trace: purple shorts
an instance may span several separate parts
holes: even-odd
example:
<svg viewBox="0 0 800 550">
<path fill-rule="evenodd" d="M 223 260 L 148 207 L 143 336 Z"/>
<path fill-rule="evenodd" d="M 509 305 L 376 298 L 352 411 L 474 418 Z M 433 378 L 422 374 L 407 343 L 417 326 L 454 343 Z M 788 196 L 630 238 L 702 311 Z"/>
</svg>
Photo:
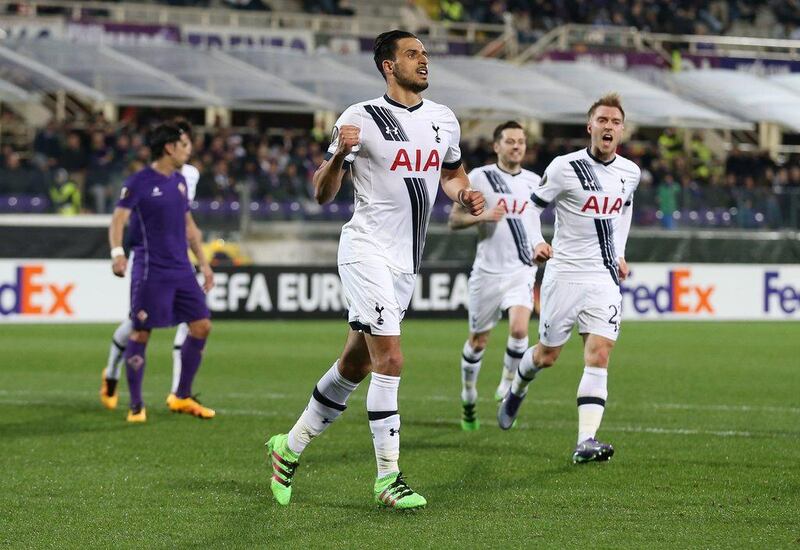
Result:
<svg viewBox="0 0 800 550">
<path fill-rule="evenodd" d="M 183 322 L 190 322 L 211 317 L 206 304 L 206 297 L 196 278 L 192 273 L 185 277 L 171 280 L 133 279 L 131 285 L 131 307 L 130 316 L 135 330 L 142 330 L 163 327 L 173 326 Z"/>
</svg>

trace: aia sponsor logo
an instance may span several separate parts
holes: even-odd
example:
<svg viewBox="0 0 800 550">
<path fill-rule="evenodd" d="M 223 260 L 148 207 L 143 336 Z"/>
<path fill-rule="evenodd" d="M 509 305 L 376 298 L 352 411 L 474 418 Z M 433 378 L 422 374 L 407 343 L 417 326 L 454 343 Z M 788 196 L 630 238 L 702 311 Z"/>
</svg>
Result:
<svg viewBox="0 0 800 550">
<path fill-rule="evenodd" d="M 608 215 L 621 212 L 623 202 L 621 198 L 617 198 L 612 200 L 608 196 L 600 197 L 594 195 L 590 195 L 582 207 L 580 212 L 592 212 L 598 215 Z"/>
<path fill-rule="evenodd" d="M 505 213 L 515 215 L 521 215 L 525 210 L 529 201 L 525 200 L 510 199 L 500 198 L 498 201 L 497 206 L 503 208 Z"/>
<path fill-rule="evenodd" d="M 396 171 L 400 169 L 404 169 L 411 172 L 424 172 L 430 170 L 440 170 L 441 165 L 440 156 L 438 150 L 434 149 L 429 152 L 424 152 L 419 149 L 411 151 L 401 148 L 397 152 L 393 162 L 390 168 L 391 171 Z"/>
</svg>

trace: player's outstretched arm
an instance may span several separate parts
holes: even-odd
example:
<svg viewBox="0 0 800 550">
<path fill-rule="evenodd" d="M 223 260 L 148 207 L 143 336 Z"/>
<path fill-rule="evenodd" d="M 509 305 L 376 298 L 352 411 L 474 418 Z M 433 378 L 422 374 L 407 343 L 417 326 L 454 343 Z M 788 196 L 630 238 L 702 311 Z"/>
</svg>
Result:
<svg viewBox="0 0 800 550">
<path fill-rule="evenodd" d="M 320 205 L 330 202 L 340 190 L 346 156 L 350 154 L 354 147 L 358 145 L 360 140 L 360 128 L 352 125 L 342 125 L 336 138 L 338 147 L 330 159 L 322 163 L 315 173 L 312 179 L 315 190 L 315 199 Z"/>
<path fill-rule="evenodd" d="M 204 278 L 203 288 L 206 292 L 210 291 L 214 284 L 213 277 L 213 272 L 203 250 L 202 245 L 203 240 L 201 231 L 194 221 L 190 212 L 186 212 L 186 227 L 187 241 L 198 262 L 198 265 Z"/>
<path fill-rule="evenodd" d="M 111 223 L 109 229 L 109 243 L 111 250 L 112 266 L 112 270 L 115 275 L 119 277 L 124 277 L 127 266 L 127 262 L 122 245 L 123 234 L 124 228 L 130 217 L 131 210 L 123 207 L 116 207 L 113 213 Z"/>
<path fill-rule="evenodd" d="M 462 165 L 458 165 L 460 167 L 453 169 L 442 168 L 441 179 L 442 189 L 449 198 L 461 206 L 473 216 L 479 216 L 484 212 L 485 200 L 483 195 L 480 191 L 472 190 L 469 186 L 469 179 Z"/>
</svg>

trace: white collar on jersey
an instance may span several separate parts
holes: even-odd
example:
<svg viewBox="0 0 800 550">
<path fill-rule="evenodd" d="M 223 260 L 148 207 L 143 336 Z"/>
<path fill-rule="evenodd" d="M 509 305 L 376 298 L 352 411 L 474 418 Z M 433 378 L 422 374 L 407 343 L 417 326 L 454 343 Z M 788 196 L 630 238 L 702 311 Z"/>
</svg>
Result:
<svg viewBox="0 0 800 550">
<path fill-rule="evenodd" d="M 589 157 L 596 162 L 605 166 L 607 166 L 611 164 L 616 160 L 617 156 L 615 153 L 615 157 L 608 161 L 603 161 L 592 154 L 591 151 L 590 147 L 586 147 L 586 151 Z"/>
<path fill-rule="evenodd" d="M 499 163 L 495 163 L 495 165 L 499 171 L 500 171 L 513 177 L 520 175 L 522 173 L 522 169 L 515 173 L 509 172 L 500 167 Z"/>
<path fill-rule="evenodd" d="M 399 102 L 394 100 L 387 95 L 389 94 L 384 94 L 383 98 L 389 104 L 406 110 L 412 112 L 422 107 L 424 101 L 422 100 L 417 104 L 413 106 L 406 106 Z"/>
</svg>

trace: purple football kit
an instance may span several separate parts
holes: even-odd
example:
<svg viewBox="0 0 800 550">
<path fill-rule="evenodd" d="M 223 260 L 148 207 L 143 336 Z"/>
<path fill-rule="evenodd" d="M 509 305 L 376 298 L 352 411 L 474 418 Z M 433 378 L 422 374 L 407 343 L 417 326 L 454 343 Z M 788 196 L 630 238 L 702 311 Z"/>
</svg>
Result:
<svg viewBox="0 0 800 550">
<path fill-rule="evenodd" d="M 194 269 L 188 258 L 186 230 L 186 212 L 190 209 L 185 178 L 178 172 L 166 176 L 149 167 L 132 175 L 125 183 L 117 206 L 131 210 L 129 231 L 134 258 L 131 274 L 130 301 L 130 315 L 135 331 L 176 325 L 182 322 L 190 322 L 210 317 L 203 291 L 196 279 Z"/>
</svg>

